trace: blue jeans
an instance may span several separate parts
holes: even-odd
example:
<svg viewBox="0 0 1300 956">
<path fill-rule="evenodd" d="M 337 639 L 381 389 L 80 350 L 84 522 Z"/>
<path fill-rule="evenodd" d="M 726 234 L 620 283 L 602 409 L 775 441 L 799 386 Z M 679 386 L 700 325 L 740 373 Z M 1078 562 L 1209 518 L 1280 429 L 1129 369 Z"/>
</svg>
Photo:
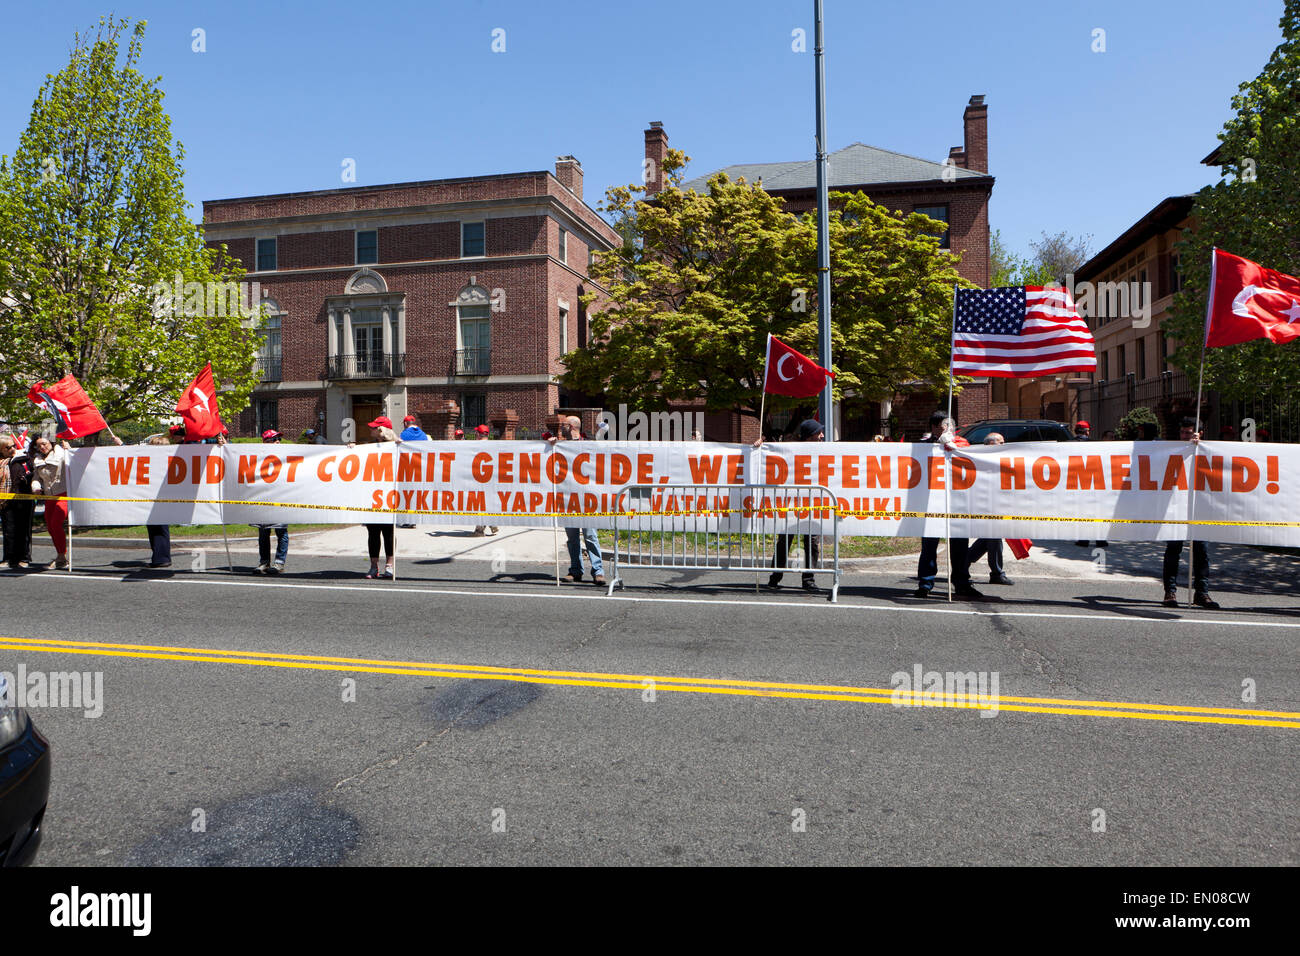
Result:
<svg viewBox="0 0 1300 956">
<path fill-rule="evenodd" d="M 282 564 L 286 561 L 289 544 L 289 537 L 286 525 L 262 525 L 258 527 L 259 550 L 260 562 L 264 564 L 270 563 L 270 540 L 271 530 L 275 531 L 277 542 L 275 561 Z"/>
<path fill-rule="evenodd" d="M 1003 539 L 978 539 L 968 547 L 968 565 L 973 565 L 987 553 L 990 576 L 996 577 L 1004 574 L 1003 553 Z"/>
<path fill-rule="evenodd" d="M 948 540 L 953 586 L 958 589 L 969 587 L 971 583 L 969 569 L 968 538 L 954 538 Z M 940 538 L 923 538 L 921 551 L 918 564 L 918 581 L 921 588 L 928 591 L 933 589 L 937 572 L 937 550 Z"/>
<path fill-rule="evenodd" d="M 565 528 L 570 559 L 570 574 L 577 579 L 583 578 L 582 553 L 582 544 L 585 543 L 593 578 L 602 574 L 603 566 L 596 528 Z"/>
</svg>

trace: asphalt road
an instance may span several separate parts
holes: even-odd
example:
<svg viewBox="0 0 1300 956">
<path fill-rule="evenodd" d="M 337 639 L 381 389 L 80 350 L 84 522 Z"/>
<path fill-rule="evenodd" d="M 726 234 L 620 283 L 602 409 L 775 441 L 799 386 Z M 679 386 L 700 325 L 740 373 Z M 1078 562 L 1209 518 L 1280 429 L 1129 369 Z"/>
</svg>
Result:
<svg viewBox="0 0 1300 956">
<path fill-rule="evenodd" d="M 1300 754 L 1300 605 L 1292 558 L 1260 556 L 1263 577 L 1235 563 L 1215 579 L 1224 611 L 1164 610 L 1153 582 L 1117 575 L 1024 579 L 981 606 L 912 599 L 898 570 L 846 575 L 838 605 L 797 591 L 755 593 L 752 575 L 637 571 L 613 598 L 591 585 L 555 587 L 550 565 L 502 567 L 471 561 L 405 562 L 398 583 L 363 581 L 364 562 L 291 557 L 290 573 L 275 579 L 189 569 L 178 542 L 174 572 L 143 571 L 138 552 L 80 549 L 75 574 L 1 574 L 0 670 L 101 672 L 102 716 L 50 705 L 31 711 L 53 746 L 54 776 L 40 864 L 617 864 L 622 863 L 1295 865 L 1300 859 L 1296 764 Z M 893 704 L 891 674 L 921 670 L 983 673 L 998 680 L 997 710 Z M 1155 561 L 1155 546 L 1129 546 L 1128 561 Z M 1243 703 L 1243 682 L 1252 682 L 1258 699 Z M 234 556 L 246 573 L 253 556 Z"/>
</svg>

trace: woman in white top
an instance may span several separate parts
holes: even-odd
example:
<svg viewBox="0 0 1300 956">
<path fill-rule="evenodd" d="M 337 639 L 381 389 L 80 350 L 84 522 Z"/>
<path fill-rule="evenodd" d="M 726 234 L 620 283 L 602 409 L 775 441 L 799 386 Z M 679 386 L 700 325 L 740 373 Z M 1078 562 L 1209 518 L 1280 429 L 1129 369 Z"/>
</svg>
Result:
<svg viewBox="0 0 1300 956">
<path fill-rule="evenodd" d="M 56 445 L 46 436 L 38 436 L 32 443 L 32 451 L 34 475 L 32 483 L 33 494 L 45 495 L 44 522 L 56 550 L 57 558 L 46 569 L 68 569 L 66 524 L 68 517 L 66 474 L 67 452 L 70 447 L 65 440 Z"/>
</svg>

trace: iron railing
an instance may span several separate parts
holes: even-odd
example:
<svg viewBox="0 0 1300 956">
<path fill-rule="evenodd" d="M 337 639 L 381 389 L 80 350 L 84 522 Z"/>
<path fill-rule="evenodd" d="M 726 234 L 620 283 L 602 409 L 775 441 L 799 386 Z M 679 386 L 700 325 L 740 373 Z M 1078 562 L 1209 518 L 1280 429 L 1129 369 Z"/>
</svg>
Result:
<svg viewBox="0 0 1300 956">
<path fill-rule="evenodd" d="M 490 348 L 471 348 L 456 350 L 455 375 L 485 376 L 490 374 Z"/>
<path fill-rule="evenodd" d="M 348 355 L 329 356 L 326 377 L 330 379 L 389 379 L 404 376 L 405 353 L 385 353 L 368 352 Z"/>
</svg>

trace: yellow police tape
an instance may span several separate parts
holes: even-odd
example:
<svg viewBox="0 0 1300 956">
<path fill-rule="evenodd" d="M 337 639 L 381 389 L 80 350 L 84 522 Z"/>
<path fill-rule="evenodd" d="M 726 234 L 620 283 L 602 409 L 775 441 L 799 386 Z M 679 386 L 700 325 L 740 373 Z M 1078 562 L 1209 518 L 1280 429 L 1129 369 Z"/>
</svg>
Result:
<svg viewBox="0 0 1300 956">
<path fill-rule="evenodd" d="M 1149 525 L 1182 525 L 1283 528 L 1300 527 L 1300 521 L 1240 521 L 1201 519 L 1178 521 L 1154 519 L 1100 518 L 1032 515 L 1007 515 L 925 512 L 908 511 L 904 512 L 842 509 L 837 506 L 814 507 L 773 505 L 748 510 L 751 517 L 757 512 L 833 512 L 839 517 L 874 518 L 916 518 L 1037 521 L 1063 523 Z M 391 515 L 429 515 L 512 518 L 526 517 L 517 512 L 457 511 L 406 509 L 382 509 L 340 505 L 212 499 L 159 499 L 147 499 L 152 503 L 239 505 Z M 577 513 L 555 512 L 528 513 L 527 517 L 564 517 L 568 518 L 613 517 L 629 518 L 648 517 L 703 517 L 742 514 L 744 509 L 701 509 L 688 511 L 602 511 Z M 60 496 L 60 500 L 115 503 L 139 503 L 146 499 Z M 0 500 L 58 500 L 46 496 L 17 493 L 0 493 Z"/>
</svg>

